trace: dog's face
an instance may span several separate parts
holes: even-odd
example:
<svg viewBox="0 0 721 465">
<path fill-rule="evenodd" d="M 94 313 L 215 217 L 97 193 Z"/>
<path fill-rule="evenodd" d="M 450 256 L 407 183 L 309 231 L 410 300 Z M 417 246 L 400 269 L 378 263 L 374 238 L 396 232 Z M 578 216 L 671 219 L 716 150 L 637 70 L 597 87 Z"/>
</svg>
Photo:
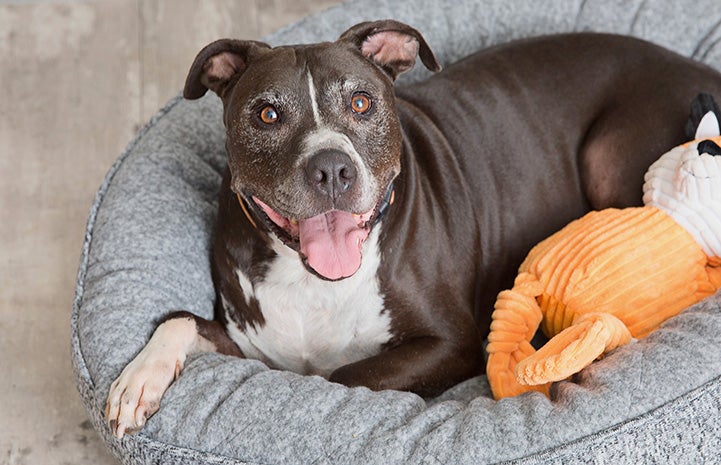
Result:
<svg viewBox="0 0 721 465">
<path fill-rule="evenodd" d="M 326 279 L 335 280 L 351 276 L 360 267 L 362 247 L 394 178 L 399 174 L 402 136 L 395 108 L 393 79 L 412 67 L 418 54 L 430 69 L 438 70 L 439 66 L 421 35 L 409 26 L 392 21 L 359 24 L 346 31 L 337 42 L 273 48 L 258 42 L 227 40 L 216 41 L 200 51 L 190 71 L 183 94 L 188 98 L 199 98 L 209 88 L 217 93 L 223 101 L 227 140 L 228 163 L 232 177 L 232 188 L 265 225 L 267 230 L 299 252 L 308 269 Z"/>
<path fill-rule="evenodd" d="M 401 140 L 391 81 L 376 66 L 339 44 L 322 44 L 303 48 L 290 47 L 267 49 L 239 79 L 227 99 L 226 112 L 229 163 L 233 176 L 233 189 L 249 198 L 254 196 L 270 209 L 277 215 L 292 222 L 312 217 L 335 209 L 361 215 L 371 211 L 390 182 L 398 173 Z"/>
</svg>

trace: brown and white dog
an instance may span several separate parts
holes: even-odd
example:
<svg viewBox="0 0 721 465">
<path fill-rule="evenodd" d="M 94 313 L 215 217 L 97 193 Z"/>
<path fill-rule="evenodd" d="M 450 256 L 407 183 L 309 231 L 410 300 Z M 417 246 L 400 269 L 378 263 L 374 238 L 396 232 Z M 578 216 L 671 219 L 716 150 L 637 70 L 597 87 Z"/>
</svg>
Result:
<svg viewBox="0 0 721 465">
<path fill-rule="evenodd" d="M 213 276 L 217 292 L 216 319 L 210 322 L 185 312 L 171 314 L 110 388 L 106 417 L 118 438 L 143 426 L 191 352 L 213 351 L 259 359 L 276 368 L 320 375 L 347 386 L 407 390 L 430 397 L 461 381 L 483 372 L 483 346 L 497 291 L 509 286 L 523 257 L 535 243 L 591 209 L 639 205 L 644 171 L 659 154 L 682 142 L 689 101 L 701 91 L 721 95 L 721 76 L 711 69 L 643 41 L 611 35 L 577 34 L 532 39 L 487 49 L 453 65 L 422 83 L 394 88 L 394 78 L 413 66 L 418 55 L 425 66 L 436 72 L 441 68 L 419 31 L 392 20 L 354 25 L 335 42 L 277 47 L 251 41 L 219 40 L 202 49 L 191 67 L 183 95 L 195 100 L 211 89 L 222 99 L 227 137 L 228 168 L 221 187 L 213 257 Z"/>
</svg>

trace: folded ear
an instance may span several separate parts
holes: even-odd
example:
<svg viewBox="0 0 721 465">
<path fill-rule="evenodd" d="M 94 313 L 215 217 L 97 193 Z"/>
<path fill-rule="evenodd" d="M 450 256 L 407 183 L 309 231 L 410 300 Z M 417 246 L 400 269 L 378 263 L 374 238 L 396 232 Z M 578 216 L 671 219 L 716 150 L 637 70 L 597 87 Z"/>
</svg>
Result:
<svg viewBox="0 0 721 465">
<path fill-rule="evenodd" d="M 372 22 L 365 22 L 354 26 L 340 36 L 339 42 L 348 42 L 360 49 L 361 53 L 382 68 L 394 80 L 399 75 L 411 69 L 414 65 L 417 57 L 420 56 L 422 62 L 430 71 L 440 71 L 441 67 L 433 53 L 423 37 L 417 30 L 403 23 L 392 20 L 384 20 Z"/>
<path fill-rule="evenodd" d="M 196 99 L 202 97 L 209 88 L 222 98 L 229 87 L 228 84 L 235 81 L 246 69 L 250 60 L 261 51 L 270 48 L 266 43 L 251 41 L 244 41 L 229 39 L 221 39 L 206 46 L 197 55 L 189 71 L 184 88 L 183 94 L 186 99 Z"/>
</svg>

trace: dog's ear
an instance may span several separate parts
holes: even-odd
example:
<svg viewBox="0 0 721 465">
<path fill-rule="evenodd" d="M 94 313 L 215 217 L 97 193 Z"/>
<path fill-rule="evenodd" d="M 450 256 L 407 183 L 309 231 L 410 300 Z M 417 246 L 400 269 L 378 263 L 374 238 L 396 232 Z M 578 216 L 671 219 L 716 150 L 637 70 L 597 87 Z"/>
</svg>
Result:
<svg viewBox="0 0 721 465">
<path fill-rule="evenodd" d="M 355 25 L 340 36 L 339 42 L 346 42 L 350 43 L 359 49 L 363 55 L 373 61 L 395 80 L 398 75 L 411 69 L 414 65 L 417 57 L 420 56 L 422 62 L 430 71 L 440 71 L 441 67 L 432 51 L 421 34 L 413 28 L 403 23 L 392 20 L 381 20 L 383 21 L 366 22 Z"/>
<path fill-rule="evenodd" d="M 209 88 L 223 98 L 231 83 L 235 81 L 247 68 L 249 61 L 261 51 L 270 48 L 267 44 L 255 41 L 244 41 L 229 39 L 223 39 L 210 43 L 199 52 L 190 68 L 183 91 L 185 99 L 197 99 L 203 96 Z"/>
</svg>

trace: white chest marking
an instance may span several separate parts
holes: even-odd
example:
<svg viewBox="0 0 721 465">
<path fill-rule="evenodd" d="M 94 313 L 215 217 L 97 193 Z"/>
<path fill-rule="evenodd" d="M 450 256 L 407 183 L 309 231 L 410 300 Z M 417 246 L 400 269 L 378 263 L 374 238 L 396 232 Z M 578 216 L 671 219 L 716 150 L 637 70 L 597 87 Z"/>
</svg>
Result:
<svg viewBox="0 0 721 465">
<path fill-rule="evenodd" d="M 303 266 L 296 253 L 276 240 L 273 246 L 278 255 L 271 264 L 264 280 L 253 287 L 254 296 L 259 303 L 265 322 L 261 328 L 240 328 L 231 324 L 228 329 L 229 334 L 247 357 L 262 360 L 270 366 L 306 374 L 316 374 L 327 377 L 338 367 L 375 355 L 391 337 L 389 316 L 384 310 L 383 298 L 380 292 L 377 274 L 380 259 L 377 224 L 363 246 L 363 262 L 356 274 L 342 281 L 328 282 L 311 275 Z M 251 282 L 237 270 L 240 279 L 246 285 Z"/>
</svg>

